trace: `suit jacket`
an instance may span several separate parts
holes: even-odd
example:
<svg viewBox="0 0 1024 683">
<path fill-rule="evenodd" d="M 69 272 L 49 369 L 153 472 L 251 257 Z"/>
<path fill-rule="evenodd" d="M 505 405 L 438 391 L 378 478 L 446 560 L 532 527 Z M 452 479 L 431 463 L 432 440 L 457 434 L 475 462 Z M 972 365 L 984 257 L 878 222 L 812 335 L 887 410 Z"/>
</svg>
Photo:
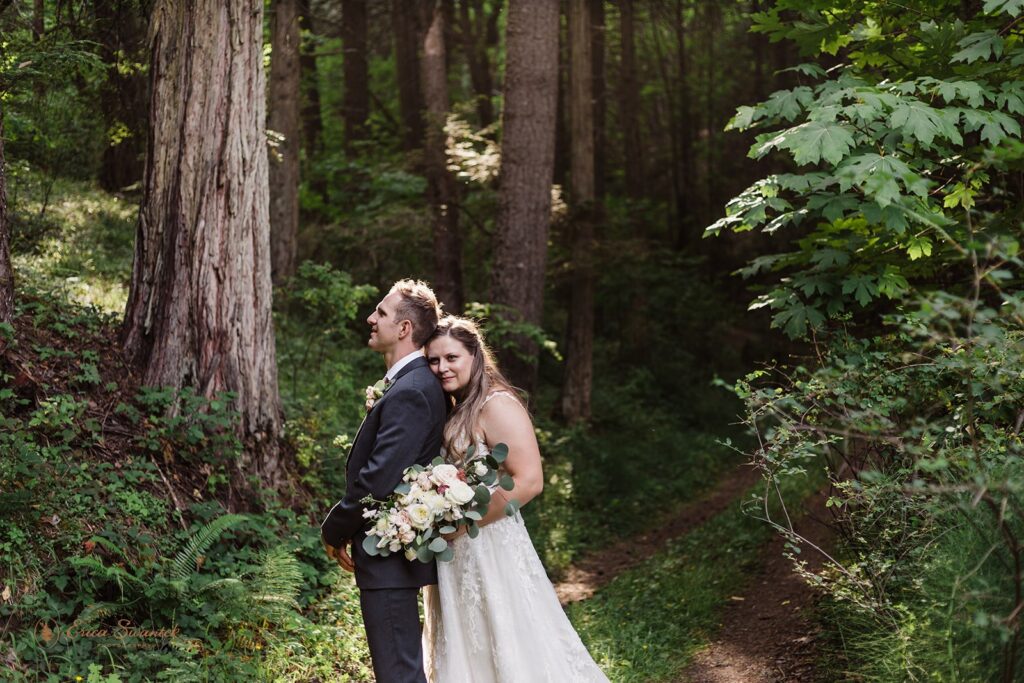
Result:
<svg viewBox="0 0 1024 683">
<path fill-rule="evenodd" d="M 437 583 L 436 565 L 407 560 L 401 552 L 385 557 L 367 555 L 362 546 L 369 524 L 362 514 L 364 507 L 360 501 L 369 494 L 378 500 L 387 499 L 401 481 L 404 470 L 414 464 L 427 465 L 440 454 L 446 413 L 443 390 L 424 358 L 417 358 L 400 370 L 384 395 L 373 405 L 360 427 L 350 451 L 346 467 L 346 490 L 344 498 L 333 507 L 321 525 L 322 536 L 331 546 L 340 547 L 349 540 L 353 542 L 352 556 L 356 566 L 356 583 L 362 589 L 399 588 L 418 587 Z"/>
</svg>

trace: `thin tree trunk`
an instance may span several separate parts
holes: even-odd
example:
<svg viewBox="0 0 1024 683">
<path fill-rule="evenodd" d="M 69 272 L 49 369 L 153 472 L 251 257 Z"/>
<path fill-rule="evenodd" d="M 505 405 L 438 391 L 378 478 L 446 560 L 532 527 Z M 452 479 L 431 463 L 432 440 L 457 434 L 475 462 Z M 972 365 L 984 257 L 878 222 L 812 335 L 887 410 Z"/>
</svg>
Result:
<svg viewBox="0 0 1024 683">
<path fill-rule="evenodd" d="M 493 302 L 507 308 L 513 321 L 538 325 L 542 323 L 545 267 L 551 208 L 551 185 L 553 181 L 559 62 L 559 0 L 510 0 L 506 32 L 506 62 L 501 169 L 493 273 Z M 537 375 L 537 345 L 526 337 L 514 339 L 519 349 L 501 351 L 501 363 L 513 383 L 528 393 L 535 388 Z"/>
<path fill-rule="evenodd" d="M 606 112 L 605 51 L 606 35 L 605 9 L 603 0 L 592 0 L 591 4 L 592 56 L 593 122 L 595 139 L 594 144 L 595 197 L 603 198 L 605 193 L 606 145 L 606 132 L 605 128 Z"/>
<path fill-rule="evenodd" d="M 133 67 L 134 63 L 145 59 L 145 19 L 135 3 L 122 0 L 94 0 L 96 39 L 107 73 L 100 86 L 99 99 L 104 119 L 110 127 L 120 125 L 123 133 L 104 148 L 98 179 L 101 187 L 113 193 L 142 180 L 146 139 L 146 78 L 142 71 Z"/>
<path fill-rule="evenodd" d="M 32 23 L 32 28 L 33 40 L 37 42 L 41 40 L 45 29 L 45 5 L 44 0 L 34 0 L 33 6 Z"/>
<path fill-rule="evenodd" d="M 560 0 L 559 30 L 559 64 L 558 93 L 556 119 L 556 140 L 554 182 L 560 186 L 565 187 L 569 170 L 569 149 L 573 133 L 567 123 L 569 90 L 568 83 L 568 46 L 567 31 L 562 31 L 562 19 L 568 15 L 565 9 L 567 0 Z"/>
<path fill-rule="evenodd" d="M 272 279 L 275 284 L 279 284 L 294 274 L 296 266 L 297 238 L 299 215 L 301 75 L 300 64 L 300 0 L 272 0 L 271 7 L 272 13 L 270 31 L 272 49 L 269 91 L 269 110 L 268 128 L 280 136 L 276 148 L 269 149 L 270 224 Z"/>
<path fill-rule="evenodd" d="M 324 175 L 312 173 L 312 163 L 319 155 L 322 150 L 322 122 L 317 63 L 314 46 L 302 45 L 300 49 L 300 65 L 302 100 L 300 116 L 302 121 L 302 143 L 305 153 L 305 167 L 301 175 L 307 179 L 312 192 L 322 197 L 326 196 L 327 186 Z M 315 31 L 309 4 L 313 0 L 300 0 L 300 29 L 314 35 Z"/>
<path fill-rule="evenodd" d="M 278 389 L 272 317 L 267 160 L 262 5 L 238 0 L 216 3 L 193 0 L 156 0 L 150 27 L 151 103 L 148 152 L 128 304 L 123 329 L 123 346 L 127 360 L 139 369 L 144 385 L 177 388 L 192 387 L 205 398 L 228 390 L 236 395 L 233 403 L 241 418 L 237 427 L 246 452 L 239 464 L 240 481 L 253 474 L 266 486 L 278 486 L 285 474 L 278 447 L 282 418 Z"/>
<path fill-rule="evenodd" d="M 636 66 L 634 0 L 620 0 L 621 64 L 620 68 L 619 113 L 624 145 L 623 163 L 627 196 L 636 199 L 644 196 L 643 159 L 639 120 L 640 102 L 639 85 Z"/>
<path fill-rule="evenodd" d="M 444 32 L 444 14 L 441 1 L 436 1 L 430 24 L 424 38 L 422 62 L 422 76 L 426 105 L 426 129 L 425 168 L 428 184 L 428 199 L 433 214 L 434 290 L 449 311 L 461 311 L 463 303 L 458 200 L 456 180 L 447 167 L 445 124 L 449 108 Z"/>
<path fill-rule="evenodd" d="M 399 105 L 403 125 L 402 148 L 408 151 L 421 148 L 424 140 L 424 100 L 420 80 L 421 76 L 418 51 L 422 41 L 422 31 L 420 27 L 420 0 L 392 0 L 391 11 L 394 34 Z"/>
<path fill-rule="evenodd" d="M 367 50 L 368 18 L 366 0 L 342 0 L 342 40 L 344 52 L 344 88 L 343 109 L 345 129 L 345 143 L 347 151 L 352 152 L 352 142 L 366 139 L 366 122 L 369 116 L 370 107 Z"/>
<path fill-rule="evenodd" d="M 489 28 L 489 18 L 485 13 L 482 0 L 459 0 L 459 33 L 461 45 L 469 67 L 471 83 L 474 91 L 477 114 L 481 127 L 486 127 L 494 121 L 494 112 L 492 100 L 494 86 L 488 53 L 487 35 Z"/>
<path fill-rule="evenodd" d="M 569 199 L 573 214 L 571 256 L 572 262 L 571 293 L 566 360 L 566 372 L 562 398 L 562 413 L 569 423 L 589 420 L 591 413 L 593 332 L 594 322 L 594 281 L 592 259 L 592 245 L 594 238 L 594 149 L 592 36 L 590 22 L 592 0 L 570 0 L 569 28 L 570 66 L 570 126 L 573 132 L 570 157 Z"/>
<path fill-rule="evenodd" d="M 676 203 L 676 248 L 694 244 L 700 237 L 700 232 L 692 230 L 692 226 L 698 224 L 694 219 L 690 193 L 695 186 L 694 156 L 693 143 L 694 139 L 693 120 L 691 105 L 691 91 L 688 80 L 690 68 L 687 53 L 687 29 L 681 0 L 678 1 L 675 22 L 677 41 L 677 70 L 679 102 L 679 118 L 677 139 L 678 143 L 678 169 L 673 175 L 675 185 L 674 192 Z"/>
<path fill-rule="evenodd" d="M 2 100 L 0 100 L 0 322 L 10 322 L 13 315 L 14 301 L 14 278 L 10 255 L 10 226 L 8 220 L 6 182 L 6 171 L 4 151 L 4 113 Z"/>
</svg>

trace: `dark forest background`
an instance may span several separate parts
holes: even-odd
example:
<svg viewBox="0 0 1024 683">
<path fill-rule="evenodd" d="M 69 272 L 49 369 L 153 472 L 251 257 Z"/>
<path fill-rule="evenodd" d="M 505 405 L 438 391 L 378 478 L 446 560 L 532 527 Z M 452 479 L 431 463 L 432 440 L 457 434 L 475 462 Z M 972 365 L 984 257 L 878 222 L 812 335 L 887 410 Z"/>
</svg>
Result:
<svg viewBox="0 0 1024 683">
<path fill-rule="evenodd" d="M 714 631 L 723 604 L 756 566 L 758 550 L 775 530 L 800 549 L 786 512 L 815 490 L 824 491 L 836 540 L 823 571 L 804 576 L 819 588 L 821 680 L 1015 680 L 1021 661 L 1020 356 L 1019 251 L 1024 83 L 1019 0 L 747 0 L 275 0 L 259 5 L 135 0 L 0 0 L 0 666 L 16 680 L 366 680 L 370 677 L 353 584 L 324 558 L 315 524 L 344 489 L 343 458 L 360 422 L 363 390 L 383 373 L 379 358 L 365 349 L 365 315 L 396 278 L 429 279 L 447 310 L 479 318 L 506 371 L 529 398 L 545 460 L 546 492 L 523 512 L 553 581 L 581 558 L 666 524 L 678 510 L 748 463 L 764 476 L 735 506 L 568 612 L 612 681 L 673 680 Z M 154 648 L 143 638 L 71 637 L 65 630 L 113 629 L 119 621 L 181 631 Z"/>
</svg>

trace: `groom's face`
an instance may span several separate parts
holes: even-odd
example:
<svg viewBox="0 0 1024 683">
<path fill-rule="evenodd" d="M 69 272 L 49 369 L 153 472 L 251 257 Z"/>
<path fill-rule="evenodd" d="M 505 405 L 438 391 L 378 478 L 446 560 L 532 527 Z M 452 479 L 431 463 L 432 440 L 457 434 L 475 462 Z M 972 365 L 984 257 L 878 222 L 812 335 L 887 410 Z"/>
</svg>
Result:
<svg viewBox="0 0 1024 683">
<path fill-rule="evenodd" d="M 401 328 L 401 321 L 396 320 L 396 310 L 401 298 L 401 293 L 393 292 L 380 301 L 367 319 L 371 329 L 368 346 L 375 351 L 384 353 L 393 348 L 399 341 L 399 332 Z"/>
</svg>

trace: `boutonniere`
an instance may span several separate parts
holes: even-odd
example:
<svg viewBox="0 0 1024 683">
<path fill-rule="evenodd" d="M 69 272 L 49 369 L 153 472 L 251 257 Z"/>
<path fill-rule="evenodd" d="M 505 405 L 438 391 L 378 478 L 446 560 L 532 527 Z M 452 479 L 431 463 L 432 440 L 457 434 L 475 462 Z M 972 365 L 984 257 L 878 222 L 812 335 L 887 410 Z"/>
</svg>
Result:
<svg viewBox="0 0 1024 683">
<path fill-rule="evenodd" d="M 378 400 L 384 396 L 392 384 L 383 379 L 373 385 L 367 386 L 365 390 L 365 408 L 368 413 Z"/>
</svg>

